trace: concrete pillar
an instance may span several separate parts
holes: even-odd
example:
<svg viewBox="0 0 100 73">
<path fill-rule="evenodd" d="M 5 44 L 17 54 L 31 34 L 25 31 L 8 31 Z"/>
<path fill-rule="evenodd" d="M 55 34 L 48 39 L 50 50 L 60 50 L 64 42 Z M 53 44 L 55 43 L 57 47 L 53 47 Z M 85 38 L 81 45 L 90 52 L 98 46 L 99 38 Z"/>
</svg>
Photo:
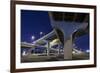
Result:
<svg viewBox="0 0 100 73">
<path fill-rule="evenodd" d="M 58 55 L 60 55 L 60 43 L 58 46 Z"/>
<path fill-rule="evenodd" d="M 30 48 L 27 53 L 28 55 L 33 54 L 31 52 L 33 49 L 34 48 Z"/>
<path fill-rule="evenodd" d="M 49 56 L 49 52 L 50 46 L 50 42 L 47 42 L 47 56 Z"/>
<path fill-rule="evenodd" d="M 72 47 L 73 49 L 72 44 L 72 36 L 71 36 L 65 41 L 64 46 L 64 59 L 68 60 L 72 59 Z"/>
<path fill-rule="evenodd" d="M 26 51 L 23 51 L 22 54 L 22 56 L 25 56 L 26 55 Z"/>
</svg>

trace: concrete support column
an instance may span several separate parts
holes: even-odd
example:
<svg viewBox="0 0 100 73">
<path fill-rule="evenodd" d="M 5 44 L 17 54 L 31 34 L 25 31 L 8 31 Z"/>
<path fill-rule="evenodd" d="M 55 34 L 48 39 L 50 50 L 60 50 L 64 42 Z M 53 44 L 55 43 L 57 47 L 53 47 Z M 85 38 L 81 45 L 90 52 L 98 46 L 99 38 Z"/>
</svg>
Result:
<svg viewBox="0 0 100 73">
<path fill-rule="evenodd" d="M 49 52 L 50 46 L 50 42 L 47 42 L 47 56 L 49 56 Z"/>
<path fill-rule="evenodd" d="M 21 55 L 21 56 L 25 56 L 27 54 L 26 51 L 23 51 Z"/>
<path fill-rule="evenodd" d="M 58 46 L 58 55 L 60 55 L 60 43 Z"/>
<path fill-rule="evenodd" d="M 72 59 L 72 47 L 73 49 L 72 42 L 72 36 L 70 36 L 64 43 L 64 59 L 68 60 Z"/>
<path fill-rule="evenodd" d="M 28 55 L 33 54 L 31 52 L 33 49 L 34 48 L 30 48 L 27 53 Z M 34 52 L 34 54 L 35 54 L 35 53 Z"/>
<path fill-rule="evenodd" d="M 31 53 L 34 48 L 35 50 L 35 47 L 30 48 L 27 52 L 28 56 L 29 55 L 33 54 Z M 35 55 L 35 52 L 34 53 Z"/>
</svg>

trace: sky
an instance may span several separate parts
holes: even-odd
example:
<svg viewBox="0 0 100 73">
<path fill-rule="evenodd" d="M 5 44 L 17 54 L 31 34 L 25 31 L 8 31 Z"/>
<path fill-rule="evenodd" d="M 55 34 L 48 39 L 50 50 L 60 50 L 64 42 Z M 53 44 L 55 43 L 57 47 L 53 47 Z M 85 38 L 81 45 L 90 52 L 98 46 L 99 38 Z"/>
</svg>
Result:
<svg viewBox="0 0 100 73">
<path fill-rule="evenodd" d="M 84 35 L 76 39 L 75 38 L 75 43 L 77 47 L 78 47 L 84 51 L 87 50 L 89 50 L 89 35 L 87 34 L 85 35 Z"/>
<path fill-rule="evenodd" d="M 46 11 L 39 11 L 25 10 L 21 10 L 21 42 L 27 42 L 31 43 L 43 36 L 47 34 L 53 30 L 51 24 L 50 25 L 50 20 L 48 14 L 48 12 Z M 77 38 L 75 41 L 76 46 L 77 46 L 82 49 L 85 50 L 89 49 L 89 35 L 84 35 L 84 36 Z"/>
<path fill-rule="evenodd" d="M 25 10 L 21 10 L 21 41 L 23 42 L 27 42 L 31 43 L 38 39 L 44 35 L 45 35 L 53 30 L 51 25 L 50 24 L 50 20 L 48 16 L 48 13 L 45 11 L 37 11 Z"/>
</svg>

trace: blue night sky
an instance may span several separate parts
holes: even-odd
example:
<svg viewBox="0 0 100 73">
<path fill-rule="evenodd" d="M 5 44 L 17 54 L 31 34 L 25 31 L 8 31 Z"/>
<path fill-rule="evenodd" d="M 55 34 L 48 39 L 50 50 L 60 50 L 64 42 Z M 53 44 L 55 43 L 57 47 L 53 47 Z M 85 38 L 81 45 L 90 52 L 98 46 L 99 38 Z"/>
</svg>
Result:
<svg viewBox="0 0 100 73">
<path fill-rule="evenodd" d="M 76 46 L 80 48 L 84 51 L 89 49 L 89 35 L 87 34 L 85 35 L 84 35 L 76 39 L 75 42 Z"/>
<path fill-rule="evenodd" d="M 21 10 L 21 42 L 27 42 L 31 43 L 36 40 L 45 35 L 53 30 L 51 24 L 50 25 L 50 20 L 48 14 L 48 12 L 46 11 L 39 11 L 25 10 Z M 89 49 L 89 35 L 85 35 L 81 37 L 80 37 L 75 40 L 75 44 L 80 48 L 83 48 L 81 49 L 85 50 Z M 32 36 L 36 37 L 34 38 L 36 39 L 32 40 Z M 43 32 L 42 36 L 41 34 L 40 36 L 40 32 Z"/>
<path fill-rule="evenodd" d="M 50 24 L 50 20 L 48 16 L 48 13 L 45 11 L 37 11 L 25 10 L 21 10 L 21 41 L 23 42 L 27 42 L 32 43 L 33 41 L 31 37 L 33 36 L 36 38 L 33 40 L 36 40 L 43 36 L 44 35 L 45 35 L 53 30 Z M 40 32 L 42 32 L 42 35 L 40 35 Z"/>
</svg>

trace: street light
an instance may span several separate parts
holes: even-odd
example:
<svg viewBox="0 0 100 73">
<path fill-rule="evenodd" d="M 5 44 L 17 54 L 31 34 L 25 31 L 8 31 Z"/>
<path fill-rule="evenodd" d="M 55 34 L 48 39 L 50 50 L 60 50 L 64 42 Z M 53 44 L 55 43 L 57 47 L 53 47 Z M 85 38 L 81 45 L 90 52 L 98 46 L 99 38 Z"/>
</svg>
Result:
<svg viewBox="0 0 100 73">
<path fill-rule="evenodd" d="M 34 34 L 31 38 L 33 41 L 35 38 Z"/>
<path fill-rule="evenodd" d="M 42 33 L 44 32 L 40 32 L 40 35 L 44 34 Z"/>
</svg>

